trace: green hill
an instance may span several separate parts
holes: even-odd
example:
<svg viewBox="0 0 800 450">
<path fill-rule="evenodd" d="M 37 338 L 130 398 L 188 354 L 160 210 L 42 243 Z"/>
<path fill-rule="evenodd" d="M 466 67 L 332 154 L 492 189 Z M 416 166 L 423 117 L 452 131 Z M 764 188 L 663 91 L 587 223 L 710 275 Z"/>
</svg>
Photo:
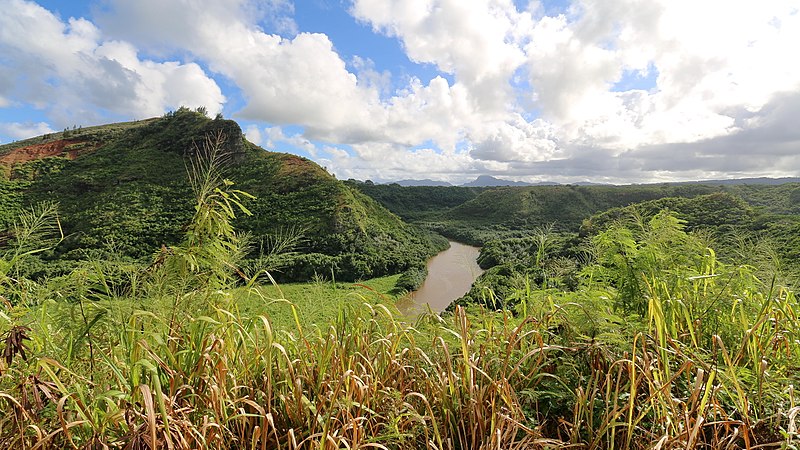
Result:
<svg viewBox="0 0 800 450">
<path fill-rule="evenodd" d="M 281 280 L 308 278 L 316 273 L 348 280 L 398 272 L 419 264 L 443 245 L 428 233 L 407 224 L 368 197 L 342 183 L 313 162 L 294 155 L 269 152 L 245 140 L 238 125 L 234 121 L 207 118 L 202 114 L 183 108 L 160 118 L 74 130 L 43 136 L 0 147 L 0 162 L 6 170 L 0 186 L 0 223 L 5 229 L 21 208 L 44 201 L 57 201 L 65 239 L 54 252 L 42 256 L 41 274 L 59 273 L 74 261 L 111 251 L 126 257 L 147 261 L 163 245 L 178 243 L 194 213 L 194 200 L 187 169 L 207 138 L 220 139 L 227 161 L 223 169 L 225 177 L 236 183 L 234 187 L 256 196 L 245 205 L 252 213 L 251 217 L 240 214 L 235 223 L 237 229 L 250 235 L 250 265 L 266 265 Z"/>
<path fill-rule="evenodd" d="M 683 197 L 669 197 L 646 201 L 622 207 L 612 208 L 592 216 L 584 220 L 581 229 L 582 234 L 593 235 L 607 227 L 612 222 L 623 220 L 628 220 L 637 215 L 648 218 L 665 209 L 673 210 L 680 219 L 684 220 L 687 230 L 706 229 L 712 228 L 726 230 L 753 228 L 757 214 L 753 208 L 745 201 L 739 197 L 727 192 L 718 192 L 689 198 Z"/>
<path fill-rule="evenodd" d="M 721 192 L 689 198 L 669 197 L 611 209 L 587 218 L 581 226 L 581 235 L 591 236 L 605 229 L 613 223 L 630 222 L 636 217 L 646 220 L 665 209 L 673 211 L 679 219 L 684 221 L 687 231 L 696 231 L 707 234 L 713 246 L 723 259 L 734 260 L 747 258 L 755 265 L 757 258 L 770 258 L 780 267 L 794 276 L 800 268 L 798 262 L 800 255 L 800 216 L 790 213 L 797 208 L 793 194 L 799 191 L 797 185 L 786 185 L 776 186 L 763 185 L 743 187 L 736 186 Z M 750 195 L 745 199 L 741 198 L 742 193 Z"/>
<path fill-rule="evenodd" d="M 441 186 L 404 186 L 396 183 L 388 184 L 375 184 L 369 181 L 363 182 L 350 179 L 346 183 L 374 199 L 393 213 L 408 221 L 424 222 L 438 219 L 449 210 L 477 197 L 482 192 L 489 188 L 479 187 Z"/>
<path fill-rule="evenodd" d="M 527 228 L 554 225 L 558 231 L 576 231 L 583 219 L 593 214 L 611 208 L 663 197 L 690 197 L 712 192 L 716 189 L 706 186 L 591 186 L 564 185 L 559 186 L 505 187 L 485 191 L 475 198 L 456 207 L 446 213 L 443 218 L 452 221 L 472 224 L 479 226 L 490 224 L 498 224 L 511 228 Z"/>
</svg>

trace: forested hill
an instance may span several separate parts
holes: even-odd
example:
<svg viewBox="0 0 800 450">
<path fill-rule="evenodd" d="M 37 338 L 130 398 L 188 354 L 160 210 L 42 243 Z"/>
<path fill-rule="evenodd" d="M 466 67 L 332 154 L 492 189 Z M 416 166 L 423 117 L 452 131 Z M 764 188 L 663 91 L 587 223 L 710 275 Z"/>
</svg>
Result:
<svg viewBox="0 0 800 450">
<path fill-rule="evenodd" d="M 417 265 L 442 246 L 441 240 L 434 240 L 430 234 L 407 224 L 368 197 L 342 183 L 309 160 L 292 155 L 269 152 L 245 140 L 237 123 L 219 118 L 213 120 L 200 113 L 183 108 L 156 119 L 69 130 L 0 146 L 0 160 L 4 175 L 0 180 L 0 227 L 7 228 L 22 209 L 42 202 L 57 202 L 65 240 L 52 252 L 42 255 L 30 270 L 40 275 L 56 274 L 73 266 L 76 261 L 107 255 L 147 261 L 164 245 L 176 244 L 182 237 L 194 213 L 194 197 L 189 180 L 189 169 L 209 139 L 218 140 L 226 158 L 222 168 L 224 176 L 235 183 L 233 187 L 256 197 L 243 203 L 252 215 L 238 214 L 234 226 L 250 236 L 244 264 L 254 270 L 266 267 L 281 279 L 306 279 L 318 274 L 353 279 L 398 272 Z"/>
<path fill-rule="evenodd" d="M 575 231 L 581 224 L 582 220 L 593 214 L 615 207 L 665 197 L 691 197 L 716 191 L 713 187 L 697 185 L 675 186 L 583 186 L 566 185 L 560 186 L 502 187 L 487 191 L 477 197 L 446 212 L 442 217 L 446 220 L 461 222 L 475 221 L 476 226 L 484 223 L 499 224 L 512 228 L 539 227 L 553 225 L 560 231 Z"/>
<path fill-rule="evenodd" d="M 350 184 L 372 197 L 393 212 L 408 220 L 422 224 L 445 235 L 463 242 L 481 245 L 500 237 L 522 237 L 532 230 L 547 228 L 556 232 L 577 233 L 585 219 L 611 209 L 661 199 L 687 199 L 718 193 L 725 193 L 740 199 L 756 211 L 758 218 L 754 219 L 754 226 L 783 224 L 800 213 L 800 183 L 788 183 L 773 185 L 656 184 L 650 185 L 610 186 L 603 185 L 591 186 L 568 185 L 488 188 L 448 187 L 404 187 L 397 185 L 374 185 L 349 180 Z M 706 217 L 711 226 L 716 218 Z M 712 209 L 709 214 L 718 213 Z"/>
<path fill-rule="evenodd" d="M 480 194 L 490 188 L 482 187 L 436 186 L 403 186 L 397 183 L 389 184 L 375 184 L 370 181 L 364 182 L 350 179 L 345 182 L 349 185 L 357 189 L 377 201 L 392 212 L 406 220 L 415 221 L 437 220 L 445 211 L 458 206 L 475 198 Z"/>
</svg>

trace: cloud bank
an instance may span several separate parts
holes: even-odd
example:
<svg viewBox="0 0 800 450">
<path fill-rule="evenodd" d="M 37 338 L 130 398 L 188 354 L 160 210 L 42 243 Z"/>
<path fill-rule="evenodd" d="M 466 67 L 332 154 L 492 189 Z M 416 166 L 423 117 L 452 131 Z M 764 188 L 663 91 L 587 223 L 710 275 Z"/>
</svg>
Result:
<svg viewBox="0 0 800 450">
<path fill-rule="evenodd" d="M 143 118 L 161 114 L 180 105 L 193 106 L 205 105 L 212 112 L 220 111 L 225 99 L 215 81 L 207 76 L 201 67 L 194 62 L 162 61 L 140 58 L 137 49 L 126 41 L 105 39 L 101 30 L 88 20 L 81 18 L 63 20 L 35 3 L 19 0 L 5 0 L 0 3 L 0 64 L 0 98 L 6 99 L 0 106 L 12 107 L 16 104 L 27 104 L 45 111 L 53 124 L 58 128 L 78 123 L 94 122 L 107 118 Z"/>
<path fill-rule="evenodd" d="M 800 14 L 795 0 L 773 0 L 765 2 L 662 0 L 577 0 L 556 14 L 547 2 L 532 1 L 522 10 L 510 0 L 355 0 L 348 5 L 353 27 L 366 27 L 378 36 L 397 40 L 410 63 L 434 67 L 439 76 L 402 76 L 374 63 L 368 51 L 351 59 L 341 55 L 329 35 L 304 31 L 294 17 L 295 5 L 287 0 L 260 2 L 245 0 L 108 0 L 91 21 L 82 17 L 64 20 L 33 3 L 22 0 L 3 0 L 0 24 L 0 109 L 24 103 L 44 110 L 57 129 L 78 117 L 140 117 L 159 114 L 178 105 L 206 105 L 213 113 L 225 109 L 247 123 L 248 136 L 266 145 L 286 145 L 308 154 L 342 178 L 376 179 L 429 178 L 459 182 L 486 173 L 527 180 L 637 182 L 744 176 L 796 176 L 800 170 L 800 136 L 794 123 L 800 108 Z M 236 107 L 225 103 L 235 96 Z"/>
</svg>

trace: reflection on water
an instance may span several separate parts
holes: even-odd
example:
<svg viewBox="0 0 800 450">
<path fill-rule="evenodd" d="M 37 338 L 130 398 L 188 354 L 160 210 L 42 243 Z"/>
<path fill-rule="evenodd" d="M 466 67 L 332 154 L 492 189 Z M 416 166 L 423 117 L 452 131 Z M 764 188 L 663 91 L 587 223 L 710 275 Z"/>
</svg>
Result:
<svg viewBox="0 0 800 450">
<path fill-rule="evenodd" d="M 450 248 L 438 254 L 427 262 L 428 276 L 419 290 L 411 294 L 411 301 L 404 305 L 398 305 L 400 309 L 408 313 L 420 312 L 426 308 L 426 303 L 435 312 L 441 312 L 452 302 L 467 293 L 475 280 L 483 271 L 476 262 L 479 252 L 479 248 L 451 241 Z"/>
</svg>

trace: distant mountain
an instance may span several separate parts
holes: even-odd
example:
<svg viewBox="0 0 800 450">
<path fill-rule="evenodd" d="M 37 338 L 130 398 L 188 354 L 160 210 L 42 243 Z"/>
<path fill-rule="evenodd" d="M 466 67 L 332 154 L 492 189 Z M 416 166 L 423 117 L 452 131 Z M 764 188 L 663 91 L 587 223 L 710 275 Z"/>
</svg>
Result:
<svg viewBox="0 0 800 450">
<path fill-rule="evenodd" d="M 586 181 L 583 181 L 579 182 L 569 183 L 569 184 L 577 186 L 611 186 L 611 184 L 603 183 L 598 183 Z"/>
<path fill-rule="evenodd" d="M 477 177 L 474 181 L 463 184 L 460 186 L 469 187 L 489 187 L 512 186 L 527 186 L 550 185 L 558 185 L 558 183 L 544 181 L 546 182 L 529 183 L 527 182 L 507 180 L 487 175 L 482 175 Z"/>
<path fill-rule="evenodd" d="M 745 178 L 737 179 L 715 180 L 709 180 L 693 181 L 670 183 L 673 184 L 696 184 L 719 185 L 745 185 L 749 184 L 770 185 L 778 185 L 788 183 L 796 183 L 800 182 L 800 178 L 794 177 L 773 178 L 765 177 L 760 177 L 758 178 Z"/>
<path fill-rule="evenodd" d="M 401 186 L 453 186 L 450 183 L 442 181 L 436 181 L 428 179 L 421 180 L 406 179 L 387 184 L 397 184 Z"/>
</svg>

